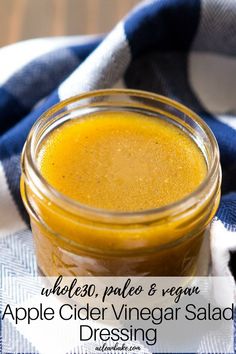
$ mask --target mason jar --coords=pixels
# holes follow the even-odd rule
[[[42,115],[33,126],[29,134],[22,153],[22,166],[21,189],[22,198],[29,215],[35,245],[38,267],[43,274],[49,276],[65,275],[74,276],[195,276],[201,246],[209,224],[216,213],[220,197],[221,173],[218,145],[213,134],[209,128],[200,117],[183,105],[165,97],[148,92],[124,89],[108,89],[86,93],[66,100],[54,106]],[[188,135],[197,144],[205,159],[207,167],[207,172],[204,179],[197,189],[182,199],[169,205],[142,211],[116,212],[90,207],[68,197],[62,194],[46,181],[37,165],[37,156],[42,144],[50,133],[70,120],[83,118],[92,113],[100,111],[115,111],[136,112],[158,119],[163,119],[178,127]]]

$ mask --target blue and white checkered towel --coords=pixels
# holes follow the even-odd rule
[[[171,97],[183,103],[198,113],[212,129],[219,143],[223,173],[223,194],[219,210],[210,230],[212,273],[219,275],[236,275],[236,0],[150,0],[142,3],[136,8],[104,38],[96,36],[36,39],[23,42],[0,49],[0,258],[1,274],[33,275],[37,272],[30,230],[27,223],[27,217],[20,198],[19,187],[20,168],[19,163],[20,155],[24,142],[33,123],[44,111],[54,104],[71,96],[89,90],[113,87],[118,82],[127,87],[152,91]]]

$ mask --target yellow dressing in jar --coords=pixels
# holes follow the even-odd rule
[[[39,152],[38,159],[38,165],[43,177],[56,189],[67,196],[76,200],[81,203],[97,208],[118,211],[135,211],[155,208],[169,204],[182,198],[195,190],[203,180],[207,172],[206,161],[201,151],[193,140],[189,136],[174,125],[160,119],[151,118],[144,115],[127,112],[116,112],[99,113],[66,123],[52,132],[45,141]]]
[[[144,92],[131,90],[105,90],[93,92],[67,100],[52,108],[36,123],[28,137],[22,156],[22,170],[21,189],[22,197],[29,214],[34,237],[39,268],[45,275],[58,275],[145,276],[187,276],[196,274],[197,262],[201,245],[208,225],[216,212],[220,196],[220,185],[221,179],[218,147],[210,130],[196,115],[185,107],[164,97]]]

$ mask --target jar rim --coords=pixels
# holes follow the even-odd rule
[[[162,219],[168,215],[178,215],[194,206],[199,200],[201,195],[204,196],[207,188],[212,180],[218,178],[219,162],[219,150],[217,141],[213,133],[206,123],[195,113],[184,105],[170,98],[154,93],[141,90],[127,89],[103,89],[91,91],[74,96],[54,105],[40,116],[31,129],[23,149],[21,161],[22,173],[27,179],[29,174],[31,180],[37,187],[43,195],[60,208],[70,213],[84,217],[101,220],[103,222],[135,223],[153,219],[158,220]],[[101,96],[106,96],[125,95],[148,99],[165,104],[180,111],[185,113],[199,125],[206,135],[210,143],[212,150],[212,158],[209,164],[206,176],[196,189],[184,197],[172,203],[160,207],[135,211],[115,211],[98,208],[83,204],[78,201],[67,196],[60,192],[49,183],[42,175],[37,165],[34,156],[34,141],[36,132],[44,122],[59,110],[68,105],[72,105],[80,101]],[[28,172],[26,171],[26,163]]]

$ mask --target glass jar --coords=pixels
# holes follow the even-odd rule
[[[22,153],[22,167],[21,192],[24,203],[29,214],[35,242],[38,266],[42,273],[48,276],[64,275],[73,276],[191,276],[195,274],[199,252],[207,227],[215,214],[219,203],[220,196],[221,174],[218,146],[213,134],[207,125],[194,113],[184,106],[168,98],[151,93],[133,90],[116,90],[111,89],[91,92],[71,98],[54,106],[49,110],[35,123],[30,132]],[[207,174],[204,180],[195,191],[181,200],[166,206],[149,210],[134,212],[112,212],[83,205],[65,196],[48,184],[41,174],[36,162],[40,146],[49,133],[69,120],[76,119],[97,111],[112,111],[120,111],[139,112],[143,114],[165,120],[179,127],[197,143],[206,160],[207,168]]]

